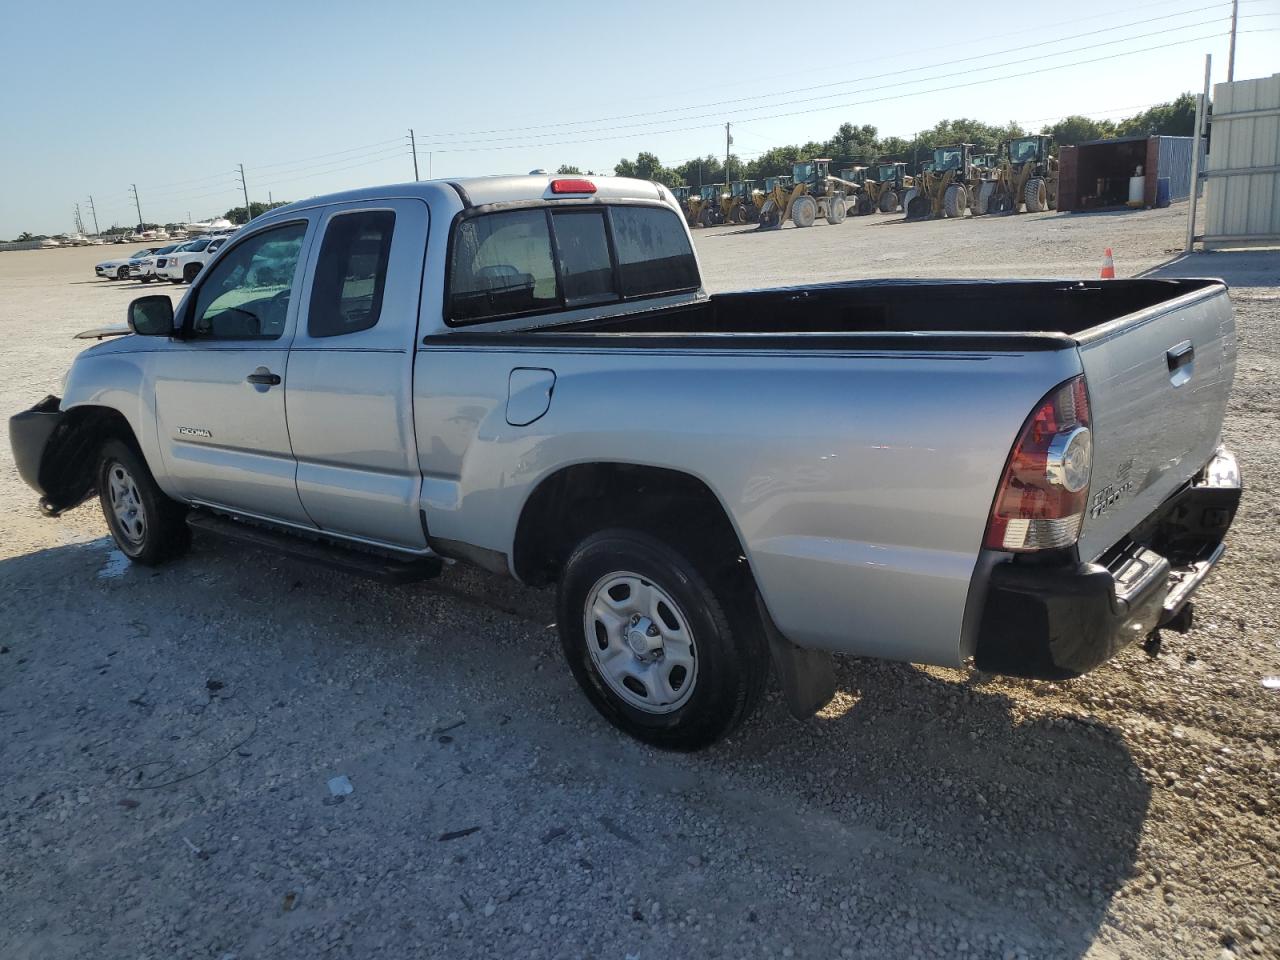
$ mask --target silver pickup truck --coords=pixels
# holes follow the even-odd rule
[[[559,631],[571,670],[590,700],[611,723],[651,743],[690,750],[718,739],[753,710],[773,664],[790,708],[801,717],[821,707],[835,691],[831,654],[868,656],[1050,679],[1073,678],[1159,628],[1187,628],[1190,596],[1219,558],[1242,491],[1237,466],[1219,440],[1237,352],[1227,289],[1219,280],[851,282],[707,295],[685,221],[667,188],[631,179],[525,176],[417,183],[316,198],[271,211],[239,232],[206,266],[175,310],[168,296],[143,296],[129,306],[127,335],[91,346],[74,361],[63,391],[10,420],[16,466],[53,516],[97,494],[116,545],[137,563],[158,564],[182,552],[195,528],[389,581],[437,576],[444,558],[463,559],[534,585],[557,584]]]

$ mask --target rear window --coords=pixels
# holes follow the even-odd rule
[[[330,337],[371,329],[379,321],[395,219],[393,211],[366,211],[335,216],[328,225],[318,259],[308,315],[308,334],[313,337]]]
[[[455,231],[450,269],[450,316],[453,321],[465,322],[549,309],[558,306],[559,298],[547,216],[543,209],[511,211],[471,218],[461,222]]]
[[[696,289],[699,283],[699,274],[688,236],[674,213],[666,209],[643,207],[619,206],[611,210],[623,296],[634,297]]]
[[[623,205],[540,208],[496,212],[464,219],[453,229],[446,317],[449,323],[470,323],[579,307],[587,305],[696,289],[699,284],[698,270],[682,219],[667,208]]]

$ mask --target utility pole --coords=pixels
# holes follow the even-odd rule
[[[1228,59],[1227,82],[1233,82],[1234,78],[1234,65],[1237,31],[1238,9],[1238,0],[1233,0],[1232,8]]]
[[[729,181],[730,177],[729,172],[730,148],[733,141],[730,131],[730,123],[725,123],[726,137],[725,179],[725,189],[729,190]]]
[[[136,184],[131,184],[131,188],[135,202],[135,206],[138,217],[138,226],[140,231],[145,229],[142,217]]]
[[[1202,142],[1203,125],[1208,111],[1211,67],[1211,54],[1206,54],[1203,92],[1197,99],[1193,136],[1191,166],[1191,186],[1189,202],[1188,222],[1184,252],[1192,252],[1195,241],[1195,229],[1198,195],[1201,178],[1200,161]]]
[[[416,149],[416,140],[414,131],[411,127],[409,130],[409,136],[411,143],[411,149],[413,158],[414,174],[415,183],[420,180],[419,174],[418,161]]]
[[[96,213],[96,208],[91,194],[88,199],[88,203],[90,207],[93,219],[95,236],[100,233]]]
[[[244,168],[243,163],[239,163],[239,171],[240,181],[244,192],[244,196],[246,212],[246,223],[252,219],[251,209],[247,189],[247,183],[245,179]]]

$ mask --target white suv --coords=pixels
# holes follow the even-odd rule
[[[156,275],[173,283],[190,283],[217,250],[229,239],[229,234],[220,236],[204,237],[188,242],[163,259],[163,263],[157,260]]]

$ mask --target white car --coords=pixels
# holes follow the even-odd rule
[[[184,244],[169,256],[165,257],[163,264],[157,261],[156,276],[176,284],[185,282],[190,283],[212,256],[230,237],[224,236],[201,237]]]
[[[129,278],[129,264],[131,260],[139,260],[152,254],[159,247],[146,247],[138,250],[129,256],[116,258],[101,262],[95,265],[95,276],[111,279],[125,280]]]
[[[167,254],[175,252],[181,248],[182,244],[175,243],[160,248],[142,258],[132,259],[128,262],[129,269],[128,274],[131,279],[136,279],[143,283],[147,283],[156,278],[157,265],[164,262]]]

